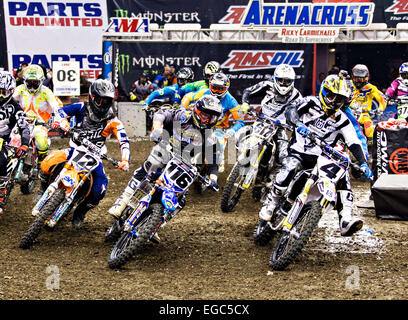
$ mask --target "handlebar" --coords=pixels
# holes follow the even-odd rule
[[[71,128],[67,133],[74,141],[78,141],[81,145],[85,147],[89,150],[93,152],[98,154],[101,158],[108,161],[113,164],[116,168],[119,166],[119,162],[116,160],[102,153],[102,149],[97,146],[89,140],[84,137],[82,138],[80,137],[81,131],[74,128]],[[77,134],[78,136],[75,135]]]
[[[179,104],[178,103],[170,104],[166,103],[162,105],[147,105],[141,108],[142,110],[147,111],[155,111],[162,110],[173,109],[177,109],[179,108]]]
[[[269,122],[276,126],[289,130],[293,130],[293,127],[287,124],[283,123],[278,120],[276,120],[267,116],[263,114],[259,114],[259,116],[255,111],[251,110],[246,113],[255,117],[259,120],[261,120]]]

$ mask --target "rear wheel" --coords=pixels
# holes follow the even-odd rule
[[[270,267],[274,270],[284,270],[295,258],[298,255],[309,240],[321,217],[322,212],[322,208],[319,201],[313,201],[309,206],[305,206],[298,219],[293,226],[291,232],[283,231],[281,234],[276,244],[270,259]]]
[[[64,201],[65,197],[65,189],[58,189],[55,193],[48,201],[47,203],[41,211],[39,215],[32,224],[26,233],[25,233],[20,241],[19,247],[23,249],[27,249],[31,247],[34,241],[38,236],[46,220],[51,217],[54,212],[60,204]]]
[[[108,261],[108,266],[113,269],[120,268],[132,258],[134,254],[143,250],[147,244],[149,239],[153,236],[162,223],[163,209],[162,204],[154,203],[150,207],[145,213],[145,215],[138,224],[134,227],[133,232],[136,228],[136,235],[132,232],[123,232],[116,243],[110,254]]]
[[[241,186],[244,177],[240,172],[245,169],[240,165],[236,163],[233,168],[229,176],[226,184],[224,189],[221,201],[221,208],[224,213],[231,212],[239,201],[241,196],[245,189]]]

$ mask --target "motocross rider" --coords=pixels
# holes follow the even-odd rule
[[[292,135],[289,147],[289,156],[284,159],[283,165],[277,175],[272,189],[259,214],[260,219],[259,223],[263,225],[270,221],[273,213],[279,202],[280,197],[284,195],[290,182],[294,177],[297,171],[302,168],[306,169],[314,167],[321,152],[321,148],[311,143],[307,137],[310,132],[318,136],[330,145],[334,147],[338,139],[343,138],[346,144],[359,163],[362,170],[368,179],[372,174],[365,157],[362,145],[349,119],[340,109],[348,98],[349,94],[346,83],[336,75],[330,75],[322,82],[319,97],[309,96],[301,99],[295,104],[289,107],[286,112],[287,122],[296,127],[296,133]],[[337,184],[337,200],[336,207],[339,217],[340,232],[342,236],[350,236],[362,228],[363,220],[352,218],[352,212],[353,194],[351,188],[348,172]]]
[[[177,73],[177,83],[173,85],[164,87],[164,88],[154,91],[146,98],[144,102],[144,106],[147,107],[153,100],[158,99],[162,100],[163,99],[170,99],[170,101],[173,105],[175,103],[180,104],[181,100],[185,93],[182,87],[187,84],[191,82],[194,78],[194,73],[190,67],[182,67]]]
[[[205,160],[208,163],[209,175],[212,187],[218,187],[217,183],[218,175],[218,158],[219,146],[215,137],[212,129],[216,124],[222,112],[222,108],[218,99],[210,95],[205,95],[195,103],[193,110],[189,111],[181,109],[177,110],[172,109],[160,110],[154,114],[153,128],[150,138],[156,145],[152,149],[150,154],[144,162],[141,167],[135,170],[132,177],[124,191],[109,210],[109,212],[115,219],[119,218],[122,212],[135,192],[140,182],[145,178],[147,174],[159,171],[163,168],[171,158],[166,148],[170,138],[175,147],[179,148],[183,155],[183,159],[191,160],[193,156],[190,152],[184,153],[193,146],[199,157],[201,162]]]
[[[201,80],[189,83],[183,86],[182,89],[184,90],[184,94],[188,94],[192,95],[193,93],[190,92],[195,92],[200,90],[203,89],[208,89],[209,87],[209,81],[212,75],[218,72],[220,72],[220,65],[218,62],[214,61],[209,61],[205,66],[203,70],[203,72],[204,80]]]
[[[203,89],[198,91],[191,95],[189,94],[184,96],[181,103],[181,108],[188,109],[191,103],[197,100],[204,95],[211,95],[217,97],[220,101],[223,111],[222,117],[216,125],[216,134],[221,148],[219,172],[223,172],[225,168],[224,159],[224,152],[228,138],[234,136],[237,131],[245,125],[244,120],[245,112],[238,103],[236,99],[228,91],[230,85],[230,81],[227,75],[221,72],[219,72],[212,75],[209,81],[209,89]],[[231,114],[233,118],[233,126],[230,128],[229,120]]]
[[[10,142],[10,134],[13,128],[17,125],[21,136],[21,144],[16,151],[15,156],[20,157],[24,155],[27,152],[30,139],[30,131],[25,118],[25,113],[19,104],[12,98],[16,85],[16,81],[11,73],[4,71],[0,71],[0,215],[2,215],[6,193],[7,179],[7,164],[9,156],[8,153],[8,149],[2,144]]]
[[[52,91],[47,87],[42,84],[44,79],[45,79],[43,69],[37,65],[30,65],[24,69],[23,74],[24,84],[17,87],[13,95],[13,97],[22,107],[26,114],[28,121],[37,120],[33,133],[35,143],[38,154],[38,164],[40,164],[47,155],[50,144],[50,140],[48,137],[48,129],[43,125],[49,122],[53,112],[58,119],[58,109],[62,106],[59,100],[57,100]]]
[[[40,195],[44,192],[47,186],[52,167],[59,163],[66,161],[72,156],[74,149],[80,145],[80,140],[86,138],[100,148],[102,148],[102,152],[106,153],[106,148],[105,144],[106,140],[110,135],[114,135],[120,144],[121,154],[122,159],[117,169],[125,171],[129,171],[130,151],[130,147],[128,138],[124,127],[122,123],[113,113],[112,107],[115,96],[115,89],[112,83],[107,80],[99,79],[90,85],[89,94],[89,103],[80,103],[68,105],[63,107],[58,111],[62,121],[56,121],[52,124],[52,128],[60,128],[66,132],[71,128],[67,118],[75,116],[77,121],[76,126],[80,131],[80,137],[77,139],[70,139],[70,148],[63,150],[55,151],[45,158],[41,165],[42,172],[40,176],[41,180]],[[76,228],[82,227],[85,215],[88,211],[96,206],[104,198],[108,185],[108,179],[104,170],[102,162],[100,162],[98,167],[92,172],[93,182],[92,188],[89,196],[75,208],[72,224]]]
[[[405,62],[400,66],[399,71],[400,76],[393,81],[390,86],[386,91],[385,96],[387,101],[391,99],[399,98],[400,97],[405,96],[403,97],[408,97],[408,62]],[[398,117],[398,114],[396,114],[396,117]]]
[[[284,113],[288,105],[298,99],[302,98],[301,94],[294,86],[295,79],[296,75],[294,69],[290,66],[286,64],[280,64],[275,70],[272,80],[266,80],[245,89],[242,96],[242,101],[241,108],[246,111],[250,109],[249,101],[249,96],[260,96],[262,97],[260,114],[266,115],[268,117],[281,122],[287,122]],[[281,127],[277,132],[275,138],[277,142],[277,152],[280,164],[288,154],[287,152],[288,140],[285,130]]]
[[[370,118],[375,110],[383,112],[386,107],[386,103],[385,98],[381,91],[375,86],[369,83],[369,71],[366,65],[358,64],[352,68],[352,82],[355,87],[355,90],[352,102],[351,101],[350,106],[353,110],[353,106],[360,108],[362,105],[362,110],[358,110],[361,114],[358,120],[364,129],[364,133],[367,138],[372,138],[374,133],[374,127],[373,120]]]

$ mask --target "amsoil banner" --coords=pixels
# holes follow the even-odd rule
[[[49,1],[43,0],[27,1],[5,0],[4,8],[9,69],[17,69],[22,62],[41,64],[50,69],[54,61],[78,61],[82,72],[87,71],[91,80],[95,78],[102,72],[102,33],[108,22],[106,0],[93,0],[89,1],[77,0],[71,0],[65,1],[61,0]]]
[[[142,72],[154,70],[158,73],[162,73],[165,63],[172,63],[179,67],[187,66],[192,68],[195,74],[195,80],[203,80],[202,69],[208,61],[214,60],[219,62],[223,72],[230,76],[231,81],[230,92],[240,101],[244,89],[259,82],[270,78],[279,64],[286,63],[293,67],[297,75],[295,86],[305,95],[311,94],[312,88],[312,45],[264,44],[238,44],[174,43],[156,44],[144,43],[140,44],[120,42],[116,43],[118,52],[116,70],[119,80],[118,84],[124,94],[130,91],[132,83],[136,81]]]
[[[377,180],[380,175],[384,173],[389,174],[408,174],[408,128],[405,128],[397,130],[375,130],[373,140],[373,150],[372,152],[373,162],[372,166],[375,180]]]

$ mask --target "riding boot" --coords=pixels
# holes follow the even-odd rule
[[[0,177],[0,214],[1,216],[4,212],[4,208],[6,195],[7,178]]]
[[[265,201],[261,210],[259,214],[260,219],[266,221],[270,221],[273,214],[276,208],[279,204],[280,199],[286,191],[287,187],[282,187],[275,184],[274,184]]]
[[[136,169],[133,176],[129,182],[123,193],[119,196],[108,212],[111,215],[116,219],[119,219],[123,211],[129,203],[131,198],[135,193],[141,181],[143,180],[147,173],[143,166],[137,169]]]
[[[46,174],[42,172],[39,174],[40,186],[36,194],[33,199],[33,203],[36,204],[40,199],[48,187],[49,175]]]
[[[73,214],[72,225],[74,228],[79,229],[83,226],[83,222],[86,214],[89,210],[95,207],[96,207],[99,202],[100,201],[94,202],[92,202],[88,200],[85,200],[76,207]]]
[[[340,232],[342,236],[350,236],[361,229],[363,225],[363,221],[360,219],[352,217],[352,211],[353,195],[351,191],[345,190],[339,190],[338,193],[338,198],[336,207],[339,216],[339,220]]]

